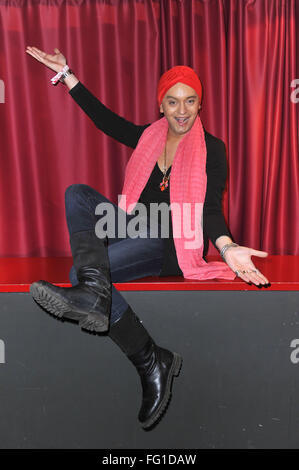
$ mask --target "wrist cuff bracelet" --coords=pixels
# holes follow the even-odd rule
[[[57,73],[54,77],[51,78],[51,83],[54,85],[56,85],[57,82],[60,81],[64,83],[64,78],[69,75],[74,73],[73,72],[69,67],[68,65],[65,65],[61,71]]]
[[[73,74],[73,71],[71,69],[68,69],[61,77],[59,80],[63,83],[64,83],[65,77],[66,79],[69,75]]]
[[[225,261],[224,257],[224,254],[227,250],[228,249],[231,247],[235,247],[239,246],[239,245],[233,242],[225,245],[224,245],[220,251],[221,258],[222,257]]]

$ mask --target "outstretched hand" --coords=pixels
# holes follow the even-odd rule
[[[258,285],[260,284],[264,285],[270,283],[268,279],[256,268],[251,259],[251,256],[265,257],[269,256],[267,252],[253,249],[243,246],[239,246],[235,247],[232,247],[227,250],[224,255],[225,261],[232,270],[241,278],[246,282],[251,283]]]
[[[48,54],[42,51],[35,47],[28,46],[27,45],[26,52],[37,60],[45,65],[55,72],[60,72],[66,64],[66,59],[64,55],[56,48],[54,50],[55,54],[54,55]]]

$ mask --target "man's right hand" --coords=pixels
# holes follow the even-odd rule
[[[36,59],[37,60],[45,65],[57,73],[61,71],[66,64],[66,59],[64,55],[56,48],[54,49],[55,55],[47,54],[35,47],[27,46],[26,52]]]

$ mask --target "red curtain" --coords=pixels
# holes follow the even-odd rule
[[[55,46],[61,50],[80,81],[107,106],[127,119],[139,124],[149,123],[159,117],[156,95],[156,86],[160,75],[171,66],[182,64],[194,67],[203,82],[204,98],[201,116],[206,129],[226,142],[229,174],[224,200],[224,212],[232,234],[238,243],[275,254],[299,254],[299,177],[298,162],[299,70],[299,0],[142,0],[0,1],[0,127],[1,133],[0,256],[58,256],[70,254],[64,211],[64,192],[69,184],[86,183],[97,189],[116,202],[122,187],[125,166],[132,151],[99,131],[68,94],[68,89],[61,84],[55,87],[49,82],[54,73],[25,53],[26,45],[35,46],[52,54]],[[215,253],[211,243],[209,253]]]

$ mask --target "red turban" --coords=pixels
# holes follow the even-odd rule
[[[174,85],[179,82],[183,83],[191,87],[195,90],[199,97],[199,101],[201,102],[202,96],[202,85],[200,80],[198,76],[195,71],[191,68],[187,66],[174,66],[163,74],[160,78],[158,85],[157,94],[158,101],[159,107],[167,91]]]

